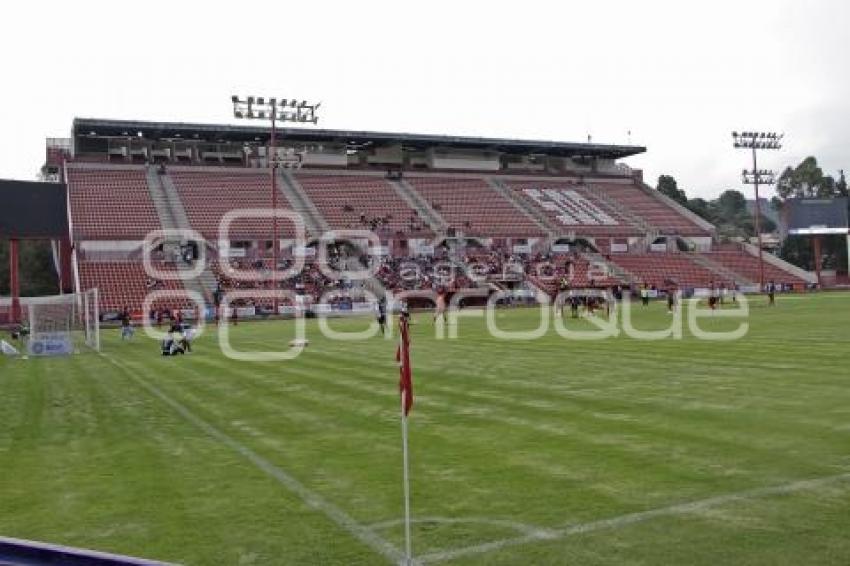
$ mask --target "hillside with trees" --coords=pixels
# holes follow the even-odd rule
[[[37,296],[54,294],[58,293],[58,279],[54,265],[51,247],[49,241],[42,241],[22,240],[19,245],[19,277],[22,296]],[[10,295],[9,280],[9,244],[7,240],[0,239],[0,296],[6,296]]]

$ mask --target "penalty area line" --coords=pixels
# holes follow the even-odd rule
[[[695,513],[728,504],[779,495],[789,494],[821,487],[850,480],[850,472],[837,475],[798,481],[785,484],[752,489],[668,506],[560,528],[548,529],[516,537],[497,540],[470,546],[431,553],[420,556],[416,559],[422,564],[433,563],[480,554],[539,541],[556,540],[598,531],[616,529],[662,517]]]
[[[298,497],[311,508],[322,513],[335,524],[378,553],[390,562],[399,564],[404,558],[403,553],[391,543],[368,528],[358,522],[344,511],[304,485],[292,476],[247,446],[232,438],[195,414],[182,404],[169,396],[157,387],[139,376],[129,368],[106,354],[99,354],[119,369],[140,387],[164,403],[184,419],[244,458]]]

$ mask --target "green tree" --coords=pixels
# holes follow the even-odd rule
[[[709,202],[702,198],[698,198],[688,199],[686,206],[687,208],[708,222],[714,222],[713,212]]]
[[[22,240],[19,245],[19,279],[22,296],[36,296],[54,294],[58,293],[58,278],[54,266],[51,246],[49,241]],[[7,240],[0,240],[0,295],[7,296],[11,293],[9,285],[9,244]]]
[[[678,188],[677,182],[673,176],[667,175],[661,175],[658,179],[656,189],[661,193],[682,205],[686,205],[688,201],[685,191]]]
[[[836,183],[833,177],[824,174],[815,157],[809,156],[794,168],[788,166],[782,173],[777,181],[776,188],[777,194],[784,200],[790,198],[811,198],[816,197],[823,198],[834,197],[837,193]]]
[[[746,197],[739,191],[730,189],[723,192],[716,201],[717,211],[721,219],[725,221],[732,221],[742,215],[747,215],[747,210]]]
[[[847,181],[843,170],[839,170],[839,176],[837,182],[832,176],[824,174],[815,157],[810,156],[806,158],[795,167],[787,167],[777,181],[777,191],[778,197],[774,197],[772,204],[777,210],[781,210],[785,200],[793,198],[833,198],[848,195]],[[802,268],[810,270],[814,269],[814,258],[811,238],[790,236],[784,241],[780,251],[780,257]],[[837,269],[842,272],[847,270],[846,244],[843,236],[825,236],[822,240],[822,267],[826,269]]]

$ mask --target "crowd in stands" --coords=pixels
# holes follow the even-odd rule
[[[409,216],[400,220],[401,227],[396,226],[395,233],[391,225],[395,219],[393,214],[387,214],[380,216],[370,216],[362,211],[357,219],[346,223],[345,228],[352,230],[367,230],[375,234],[380,238],[401,237],[405,237],[409,234],[419,234],[428,228],[417,215],[416,210],[411,210]],[[355,207],[347,204],[343,206],[343,211],[351,215],[356,214]]]
[[[260,313],[271,313],[275,302],[280,306],[305,306],[321,302],[336,310],[351,309],[353,303],[360,301],[361,290],[376,292],[375,283],[392,292],[431,290],[438,293],[452,293],[465,289],[477,288],[488,290],[513,288],[538,289],[555,298],[560,292],[591,288],[640,298],[645,291],[657,296],[679,291],[688,297],[696,287],[713,290],[720,296],[739,291],[738,283],[714,278],[710,272],[703,269],[698,273],[707,280],[696,285],[687,278],[688,271],[681,269],[674,273],[650,269],[653,263],[639,262],[643,271],[633,268],[629,274],[617,276],[609,269],[612,262],[623,262],[623,257],[632,257],[636,262],[639,256],[587,254],[577,247],[566,253],[513,254],[504,247],[479,247],[451,248],[445,244],[433,250],[433,255],[401,256],[363,254],[350,245],[328,247],[328,264],[323,270],[314,255],[304,259],[303,269],[293,275],[282,276],[296,263],[292,257],[281,258],[277,265],[279,281],[274,282],[270,257],[259,252],[245,253],[244,257],[210,260],[210,267],[216,281],[215,291],[206,298],[208,306],[221,304],[225,293],[232,291],[249,291],[244,297],[228,302],[233,307],[253,307]],[[161,301],[156,312],[148,313],[154,321],[169,319],[173,309],[194,308],[189,300],[175,298]],[[146,274],[137,266],[144,292],[179,289],[179,281],[157,279]],[[372,283],[352,280],[343,274],[347,272],[374,272]],[[792,289],[786,281],[776,280],[775,289],[779,292]],[[287,290],[289,296],[264,296],[264,291]],[[130,265],[126,263],[103,264],[83,262],[85,275],[92,265]],[[120,295],[121,304],[135,303],[130,295]],[[658,254],[668,265],[673,254]],[[157,264],[168,270],[171,264],[166,260]],[[182,256],[172,260],[175,264],[183,261]],[[682,257],[676,261],[691,261]]]

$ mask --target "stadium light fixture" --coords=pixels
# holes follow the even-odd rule
[[[249,96],[243,99],[234,94],[231,98],[233,106],[234,117],[241,119],[259,119],[286,122],[307,123],[318,124],[317,110],[321,106],[321,102],[313,104],[303,100],[280,98],[282,99]]]
[[[303,100],[299,106],[296,99],[291,100],[290,107],[297,110],[291,111],[286,110],[288,100],[286,98],[246,96],[244,99],[232,94],[231,99],[233,106],[233,116],[238,119],[247,119],[270,120],[271,128],[267,159],[270,172],[271,186],[271,202],[272,210],[276,211],[278,207],[278,199],[276,183],[276,171],[278,167],[300,167],[303,157],[300,153],[297,157],[290,155],[279,156],[276,150],[277,122],[318,123],[318,117],[316,111],[322,103],[310,104]],[[280,251],[280,244],[277,220],[277,215],[272,215],[272,235],[273,256],[271,274],[275,287],[277,286],[277,274]],[[278,298],[274,297],[274,312],[278,315]]]
[[[775,175],[772,170],[758,169],[757,162],[757,150],[778,150],[782,148],[782,141],[784,134],[773,132],[766,132],[746,131],[742,132],[732,131],[733,147],[737,149],[749,149],[752,153],[752,170],[742,170],[743,184],[750,184],[754,185],[755,200],[754,213],[755,217],[754,222],[758,245],[760,289],[764,290],[765,282],[764,274],[763,245],[760,224],[761,213],[760,209],[759,184],[771,185],[775,183]]]
[[[742,180],[744,184],[755,185],[775,185],[775,173],[771,170],[764,169],[754,170],[745,170],[742,171]]]

